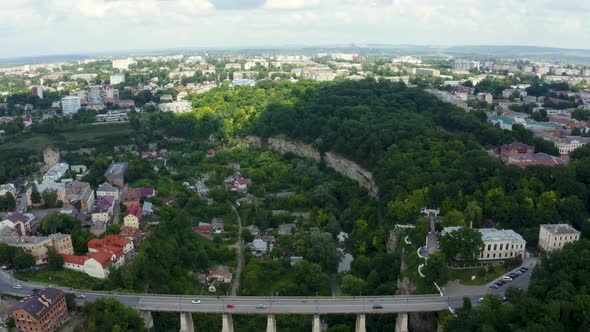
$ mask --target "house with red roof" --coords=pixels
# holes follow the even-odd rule
[[[199,222],[198,226],[196,227],[196,231],[200,233],[205,236],[210,236],[212,232],[213,229],[211,224],[207,223]]]
[[[82,256],[61,254],[64,260],[64,267],[76,271],[88,274],[93,277],[103,279],[108,277],[109,267],[120,268],[125,262],[125,255],[134,249],[133,241],[125,237],[117,235],[109,235],[102,239],[95,238],[88,242],[89,253]]]
[[[132,205],[136,205],[139,206],[140,202],[139,203],[140,198],[140,194],[138,190],[136,189],[129,189],[122,195],[121,200],[122,204],[126,206],[128,208],[132,206]]]
[[[162,202],[164,205],[168,205],[176,201],[178,199],[174,196],[170,196],[162,198]]]
[[[84,273],[84,264],[88,257],[86,256],[71,255],[67,254],[62,254],[62,255],[64,262],[64,268],[70,269],[76,271]]]

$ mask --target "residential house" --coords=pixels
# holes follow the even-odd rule
[[[292,234],[293,230],[296,226],[294,223],[289,223],[287,224],[283,224],[279,225],[278,230],[278,234],[281,235],[288,235]]]
[[[104,175],[109,182],[114,185],[119,187],[123,187],[125,182],[125,173],[128,168],[128,162],[117,162],[119,163],[112,162],[107,170]]]
[[[162,198],[162,202],[164,205],[168,205],[176,201],[176,197],[174,196],[169,196]]]
[[[227,283],[231,283],[232,279],[232,274],[226,266],[215,266],[209,270],[209,274],[207,276],[207,280],[217,280],[220,282]]]
[[[112,196],[116,201],[119,197],[119,192],[118,188],[114,186],[107,182],[102,183],[104,184],[99,185],[96,191],[96,196],[99,198],[105,196]]]
[[[24,214],[19,212],[8,213],[8,214],[0,224],[0,229],[7,228],[13,231],[15,235],[20,236],[26,236],[31,234],[31,224],[34,219],[34,215],[28,213]]]
[[[140,226],[140,223],[143,217],[142,210],[139,206],[140,205],[133,205],[129,207],[125,213],[124,222],[124,226],[127,227],[137,228],[137,230]]]
[[[211,235],[213,229],[211,225],[212,224],[201,222],[200,221],[196,228],[196,231],[202,234],[202,235],[209,236]]]
[[[91,220],[95,223],[103,223],[108,222],[111,218],[113,214],[114,206],[114,198],[111,196],[102,196],[97,202],[92,210],[91,215]]]
[[[145,215],[149,215],[153,213],[153,204],[150,202],[146,201],[143,203],[142,210],[142,214]]]
[[[224,223],[222,219],[220,218],[213,218],[211,222],[211,226],[213,231],[217,234],[225,232],[224,231]]]
[[[123,227],[120,232],[119,235],[129,239],[133,241],[135,247],[136,246],[137,246],[141,238],[141,233],[140,229],[131,227]]]
[[[130,189],[123,193],[121,200],[122,204],[129,208],[134,205],[139,206],[140,204],[140,194],[139,190],[135,189]]]
[[[154,187],[142,187],[137,189],[140,197],[152,197],[156,195],[157,193]]]
[[[539,239],[538,244],[545,252],[549,252],[562,249],[566,244],[575,242],[579,240],[581,232],[574,228],[568,224],[541,224],[539,232]]]
[[[506,144],[500,147],[500,156],[502,160],[507,161],[511,157],[519,155],[529,155],[534,153],[534,147],[521,143],[515,143],[511,144]]]
[[[273,236],[262,236],[264,237],[257,236],[253,241],[250,246],[253,254],[258,257],[265,255],[271,252],[276,242]]]
[[[252,235],[256,237],[256,236],[260,235],[260,231],[257,225],[251,225],[246,227],[251,234]]]
[[[40,290],[36,288],[31,295],[18,303],[12,313],[12,317],[16,327],[21,331],[33,331],[52,332],[58,330],[65,322],[69,320],[69,314],[67,306],[65,293],[58,289],[49,287]]]
[[[6,184],[0,185],[0,197],[2,197],[8,194],[9,192],[16,200],[17,194],[17,190],[13,183],[10,183]]]

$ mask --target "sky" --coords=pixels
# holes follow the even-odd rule
[[[439,45],[524,45],[590,49],[590,1],[584,0],[0,0],[0,58],[57,54],[88,54],[98,52],[176,48],[216,48],[306,45],[390,44]]]

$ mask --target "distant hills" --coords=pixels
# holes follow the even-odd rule
[[[248,53],[257,52],[277,53],[281,52],[310,54],[320,52],[356,52],[364,54],[403,55],[430,56],[462,56],[482,58],[521,58],[554,61],[562,61],[590,63],[590,49],[570,49],[535,46],[503,45],[401,45],[376,44],[353,44],[349,45],[306,45],[262,46],[215,48],[186,48],[118,51],[110,53],[102,52],[98,53],[54,55],[26,57],[0,58],[0,66],[56,62],[67,61],[67,62],[96,57],[122,56],[131,55],[135,56],[142,55],[186,54],[199,51],[228,51],[238,53],[242,51]]]

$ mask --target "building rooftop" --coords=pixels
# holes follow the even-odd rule
[[[526,242],[521,235],[517,233],[512,230],[499,230],[492,228],[484,228],[479,230],[482,235],[482,241],[504,241],[508,240],[513,242],[511,243],[520,243],[525,244]]]
[[[477,230],[482,234],[482,241],[510,241],[513,243],[520,243],[525,244],[526,242],[521,235],[517,233],[512,230],[500,230],[492,228],[482,228]],[[450,227],[445,227],[441,233],[442,235],[446,234],[451,233],[462,228],[461,226],[454,226]]]
[[[64,294],[61,290],[53,288],[47,288],[40,290],[35,290],[31,296],[27,298],[17,306],[17,309],[22,309],[38,320],[41,320],[47,313],[51,307],[57,303],[57,299]]]
[[[70,234],[65,234],[57,233],[45,237],[29,236],[22,237],[16,236],[9,236],[0,238],[0,242],[2,242],[11,245],[34,244],[42,243],[49,240],[53,240],[58,241],[70,237]]]
[[[543,224],[539,226],[545,229],[549,232],[555,235],[572,234],[576,235],[581,233],[576,229],[568,224]]]

